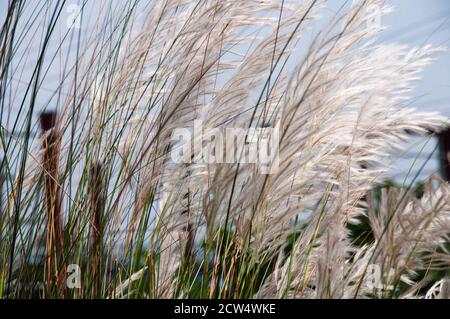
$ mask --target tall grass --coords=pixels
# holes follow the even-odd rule
[[[450,185],[433,176],[418,195],[415,186],[419,174],[408,184],[380,187],[405,143],[416,133],[426,141],[447,123],[439,114],[419,112],[409,106],[414,81],[442,48],[379,44],[376,40],[383,27],[374,22],[392,9],[381,0],[348,1],[327,19],[327,1],[241,0],[79,1],[77,14],[67,21],[67,2],[9,0],[0,35],[0,95],[1,113],[0,297],[7,298],[415,298],[448,297],[450,213]],[[279,167],[271,174],[262,174],[255,164],[241,163],[200,164],[192,154],[193,163],[175,164],[170,154],[184,146],[172,139],[175,128],[193,128],[194,120],[201,120],[205,129],[279,127]],[[68,265],[80,266],[80,286],[70,287]],[[196,135],[193,148],[204,146]],[[243,149],[240,158],[250,155]]]

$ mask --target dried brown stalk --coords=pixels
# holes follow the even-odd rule
[[[43,168],[44,172],[43,176],[44,182],[44,206],[47,213],[46,246],[47,255],[45,265],[46,295],[53,296],[59,292],[59,297],[64,297],[64,286],[65,270],[63,266],[62,253],[64,238],[62,222],[61,201],[58,182],[60,151],[60,133],[55,129],[56,124],[57,114],[54,110],[40,113],[40,123],[42,131],[43,145],[42,143],[43,155]]]

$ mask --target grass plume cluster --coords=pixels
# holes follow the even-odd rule
[[[328,7],[326,0],[242,0],[80,1],[75,23],[67,25],[65,12],[69,1],[31,1],[9,0],[0,31],[0,148],[1,152],[0,249],[0,298],[425,298],[448,297],[450,210],[450,185],[435,177],[426,182],[420,197],[414,193],[413,183],[377,189],[405,143],[415,134],[431,140],[429,133],[446,126],[446,119],[436,113],[420,112],[411,107],[410,93],[421,72],[442,48],[406,46],[375,41],[384,27],[373,22],[392,9],[381,0],[346,1],[329,19],[323,19]],[[205,129],[222,128],[279,127],[279,167],[274,174],[262,175],[253,163],[200,164],[174,164],[169,154],[180,145],[171,138],[176,128],[192,128],[194,120],[201,120]],[[75,263],[81,270],[81,288],[68,289],[66,267]]]

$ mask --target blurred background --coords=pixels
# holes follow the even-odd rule
[[[428,43],[438,46],[450,47],[450,1],[442,0],[392,0],[387,2],[395,6],[395,11],[384,17],[382,22],[390,28],[383,36],[379,40],[418,46]],[[437,56],[435,63],[427,67],[420,82],[416,83],[416,87],[413,97],[413,104],[417,109],[427,111],[437,111],[450,117],[450,52],[446,51]],[[439,139],[435,138],[430,141],[426,139],[418,139],[409,147],[409,151],[397,162],[391,175],[396,179],[404,177],[414,163],[413,170],[409,176],[413,176],[434,149]],[[432,174],[440,172],[439,152],[436,152],[425,166],[421,176],[426,177]],[[441,137],[448,144],[448,134]]]

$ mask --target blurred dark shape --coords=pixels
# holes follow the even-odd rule
[[[43,111],[40,115],[40,123],[41,127],[44,132],[48,131],[53,128],[54,128],[56,124],[57,112],[55,111]]]

